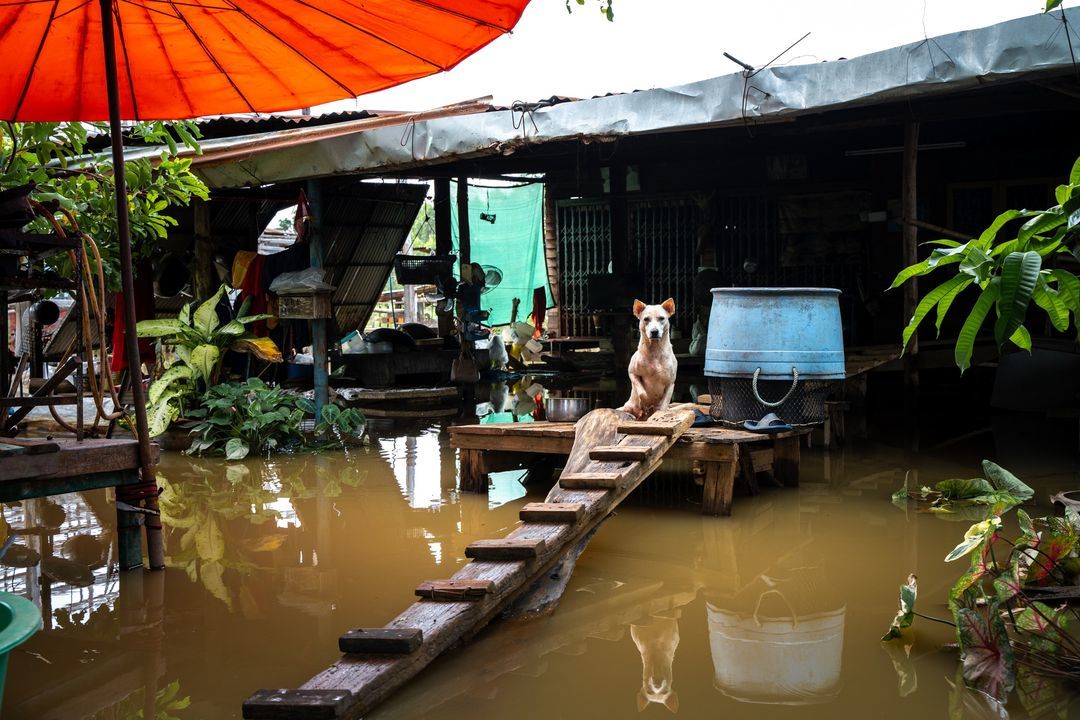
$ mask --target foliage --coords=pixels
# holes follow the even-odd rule
[[[597,0],[599,7],[601,13],[605,16],[608,21],[614,21],[613,0]],[[566,8],[568,13],[573,13],[573,7],[570,0],[566,0]],[[586,5],[586,0],[575,0],[577,5],[582,6]]]
[[[218,318],[217,306],[230,289],[224,283],[214,295],[192,312],[191,304],[185,304],[175,319],[157,319],[141,321],[137,325],[137,335],[155,338],[174,349],[177,359],[150,387],[147,395],[148,421],[151,437],[165,431],[170,423],[185,412],[193,398],[217,383],[226,351],[250,352],[260,359],[269,362],[282,362],[281,352],[271,339],[258,337],[248,332],[245,326],[272,315],[247,315],[250,299],[242,304],[235,320],[222,324]]]
[[[1065,332],[1072,327],[1080,328],[1080,278],[1067,270],[1051,267],[1056,255],[1069,254],[1080,258],[1080,158],[1073,165],[1067,184],[1057,186],[1055,193],[1056,205],[1044,210],[1008,210],[997,217],[978,237],[963,243],[948,238],[925,243],[934,247],[927,258],[900,271],[892,283],[891,289],[944,267],[954,275],[925,294],[901,336],[905,348],[923,321],[932,311],[936,312],[936,328],[939,335],[944,318],[958,297],[972,287],[978,291],[974,304],[962,326],[955,347],[955,361],[962,373],[970,366],[975,339],[988,317],[993,313],[995,342],[1000,351],[1008,341],[1024,350],[1031,350],[1031,336],[1024,323],[1032,301],[1047,317],[1056,331]]]
[[[108,132],[105,123],[6,123],[0,123],[0,191],[32,183],[36,185],[30,197],[43,203],[52,201],[73,212],[81,229],[95,239],[101,252],[108,287],[114,291],[120,288],[117,220],[115,210],[115,186],[111,159],[103,155],[86,159],[86,148],[89,136]],[[153,257],[159,242],[178,221],[169,213],[170,208],[188,205],[193,198],[209,199],[208,188],[191,170],[191,160],[178,157],[181,145],[198,152],[199,128],[191,121],[169,122],[137,122],[129,129],[132,135],[143,142],[164,145],[166,149],[156,158],[147,157],[126,161],[124,170],[128,194],[131,237],[135,259]],[[72,272],[65,254],[57,257],[57,270],[68,275]],[[45,219],[37,219],[29,229],[49,233],[51,228]]]
[[[259,594],[249,591],[245,585],[245,578],[273,563],[259,561],[286,545],[287,535],[281,531],[280,499],[287,498],[295,502],[316,497],[338,498],[346,487],[354,487],[363,480],[363,473],[348,462],[339,471],[331,472],[320,466],[313,468],[303,461],[294,459],[287,463],[246,462],[228,464],[222,474],[220,465],[205,465],[192,461],[188,470],[171,481],[161,473],[157,477],[162,490],[159,500],[163,523],[169,532],[167,565],[184,571],[192,582],[199,582],[230,611],[237,608],[248,617],[260,617]]]
[[[228,460],[241,460],[253,452],[260,454],[301,448],[316,449],[344,443],[346,438],[353,437],[363,428],[365,417],[356,409],[342,409],[333,404],[323,407],[320,420],[315,426],[314,438],[309,439],[300,428],[305,414],[314,413],[314,406],[310,401],[267,384],[257,378],[251,378],[243,383],[225,383],[212,386],[203,397],[201,407],[186,414],[199,420],[190,431],[195,437],[188,452],[194,454],[223,452]]]
[[[985,479],[951,481],[946,490],[925,490],[941,499],[949,492],[995,498],[981,505],[986,516],[969,528],[961,542],[944,558],[948,563],[970,555],[969,567],[953,586],[947,598],[961,653],[963,680],[971,687],[1002,702],[1019,685],[1021,702],[1043,703],[1053,700],[1031,675],[1074,679],[1080,675],[1080,642],[1067,632],[1069,623],[1079,617],[1075,608],[1051,605],[1047,587],[1074,586],[1079,576],[1080,514],[1068,507],[1064,517],[1032,518],[1021,509],[1016,510],[1020,536],[1013,542],[1002,536],[1002,514],[1033,494],[1029,487],[995,464],[984,460]],[[899,639],[916,615],[914,576],[901,589],[900,610],[883,640]]]

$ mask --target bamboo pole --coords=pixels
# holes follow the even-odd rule
[[[914,264],[918,261],[917,224],[917,164],[918,142],[920,126],[918,122],[910,122],[905,125],[902,173],[902,216],[907,220],[902,227],[902,265],[906,267]],[[918,451],[918,430],[917,426],[918,396],[920,384],[918,359],[919,347],[918,334],[914,333],[907,348],[904,359],[905,408],[906,431],[908,450]],[[919,301],[918,278],[911,278],[904,284],[903,307],[903,322],[904,326],[912,317]]]

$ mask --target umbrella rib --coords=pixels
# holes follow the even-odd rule
[[[438,11],[458,17],[506,33],[512,32],[512,28],[506,28],[494,23],[477,18],[471,15],[435,4],[426,0],[408,0],[415,4],[422,5]]]
[[[24,85],[14,109],[13,118],[18,118],[19,113],[28,93],[31,84],[33,80],[35,71],[46,41],[50,29],[56,14],[59,4],[59,0],[53,0],[52,9],[48,20],[39,42]]]
[[[297,3],[323,14],[357,31],[398,50],[412,57],[441,71],[448,69],[444,66],[409,50],[373,32],[346,20],[323,9],[303,0],[297,0]]]
[[[309,64],[313,68],[350,95],[356,98],[357,93],[322,67],[309,58],[297,48],[275,33],[246,11],[238,7],[235,3],[230,1],[230,5],[245,18],[286,47],[291,50],[299,57]]]
[[[201,37],[194,29],[175,3],[169,2],[175,12],[177,17],[187,28],[195,40],[203,50],[211,61],[214,64],[244,103],[248,106],[250,112],[258,114],[258,112],[219,61],[210,50]]]
[[[123,23],[120,15],[119,4],[113,4],[113,9],[112,13],[115,17],[120,45],[124,58],[125,69],[131,97],[133,116],[135,120],[139,119],[138,101],[136,95],[134,81],[131,72],[131,65],[125,38]]]

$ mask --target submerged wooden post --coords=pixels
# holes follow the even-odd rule
[[[329,403],[329,384],[327,348],[327,319],[314,319],[312,323],[312,343],[315,415],[316,421],[320,420],[322,407]],[[324,253],[322,237],[322,180],[315,179],[307,182],[306,193],[311,214],[311,218],[305,234],[309,247],[309,263],[311,267],[322,268],[324,263]]]
[[[920,123],[910,122],[905,125],[902,186],[902,213],[905,221],[902,226],[902,265],[908,267],[918,261],[917,227],[912,221],[917,220],[917,157]],[[906,431],[908,450],[918,451],[918,432],[917,423],[919,380],[918,357],[919,348],[918,333],[914,333],[908,345],[904,360],[905,408]],[[913,316],[919,300],[918,278],[911,278],[904,284],[903,307],[903,325],[907,324]]]

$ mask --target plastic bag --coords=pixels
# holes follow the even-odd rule
[[[310,267],[303,270],[283,273],[275,278],[271,283],[269,289],[273,294],[299,294],[322,290],[327,292],[336,288],[324,281],[326,269]]]

